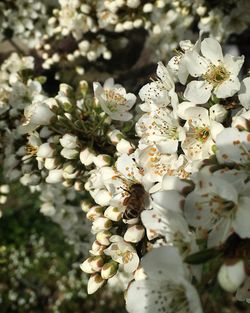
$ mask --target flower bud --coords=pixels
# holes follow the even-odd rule
[[[117,221],[121,220],[122,216],[122,213],[118,208],[110,206],[105,210],[104,215],[104,216],[113,221]]]
[[[73,93],[73,88],[67,84],[63,83],[61,83],[59,87],[59,93],[65,94],[67,97],[71,97]]]
[[[89,279],[87,287],[87,290],[88,294],[92,294],[96,292],[98,289],[102,287],[105,282],[101,276],[102,275],[95,273],[97,274],[92,274],[90,278]]]
[[[146,3],[143,7],[143,12],[146,13],[151,13],[152,12],[154,7],[153,8],[153,4],[149,3]]]
[[[106,250],[106,246],[101,245],[97,240],[95,240],[92,245],[92,248],[89,252],[93,255],[97,256],[98,255],[102,255],[104,250],[105,248]]]
[[[82,200],[80,203],[82,211],[86,213],[87,213],[92,206],[91,202],[90,202],[87,200]]]
[[[141,225],[134,225],[130,227],[129,227],[125,233],[124,238],[125,241],[135,243],[139,242],[144,236],[145,232],[145,230],[143,226]]]
[[[51,170],[55,169],[58,165],[57,159],[55,158],[46,158],[44,163],[44,167],[49,170]]]
[[[108,279],[112,277],[117,273],[118,267],[118,263],[114,261],[110,261],[110,262],[104,264],[101,270],[101,275],[103,279]]]
[[[93,161],[96,166],[96,167],[100,167],[109,166],[111,163],[111,156],[103,154],[99,154],[101,155],[95,156]]]
[[[108,135],[109,139],[111,140],[112,144],[116,145],[122,138],[124,138],[123,134],[118,130],[116,129],[114,130],[109,132]]]
[[[52,216],[54,215],[56,211],[54,205],[50,202],[46,202],[41,205],[40,212],[46,216]]]
[[[78,147],[78,142],[77,144],[78,139],[75,135],[67,134],[66,134],[59,140],[62,146],[63,147],[69,149],[74,149]]]
[[[116,146],[117,151],[121,153],[131,154],[134,150],[134,146],[128,141],[124,139],[121,139]]]
[[[74,185],[74,189],[77,191],[83,191],[84,189],[84,183],[80,180],[76,180],[78,181],[75,181]]]
[[[86,215],[87,219],[91,220],[92,221],[96,220],[98,218],[103,216],[103,207],[99,206],[92,206],[88,211]]]
[[[110,243],[109,239],[112,235],[112,233],[110,231],[106,230],[99,232],[96,234],[96,239],[101,245],[108,246]]]
[[[130,8],[137,8],[140,4],[140,0],[127,0],[127,6]]]
[[[10,192],[10,186],[6,184],[2,185],[0,187],[0,193],[7,194]]]
[[[80,90],[84,96],[85,94],[86,96],[88,89],[88,82],[84,80],[83,80],[79,82],[79,86]],[[80,46],[83,41],[79,44],[79,49],[80,47]]]
[[[96,271],[92,268],[91,263],[91,261],[93,257],[89,257],[89,258],[85,260],[81,265],[80,263],[80,269],[84,272],[88,274],[96,273],[94,272]]]
[[[211,107],[210,107],[209,111],[210,115],[210,118],[220,123],[222,123],[225,119],[227,115],[227,111],[224,107],[224,106],[220,104],[216,104]]]
[[[111,198],[111,196],[109,192],[108,191],[103,189],[104,190],[99,190],[99,191],[94,193],[90,192],[92,197],[93,197],[96,203],[102,206],[106,206],[108,205]],[[86,184],[85,185],[86,187]]]
[[[95,256],[93,257],[92,257],[90,262],[91,266],[95,272],[100,271],[101,271],[102,268],[104,263],[103,258],[100,256]]]
[[[55,151],[52,144],[50,143],[45,143],[40,145],[37,152],[37,156],[43,158],[50,158],[54,156],[55,152]]]
[[[103,230],[109,230],[112,226],[112,221],[105,217],[97,217],[99,218],[95,219],[92,225],[92,232],[95,233],[99,232]]]
[[[63,171],[69,174],[70,174],[74,173],[75,169],[75,168],[70,162],[68,163],[64,163],[63,167]]]
[[[60,153],[65,159],[67,159],[71,160],[72,159],[76,159],[78,157],[79,153],[80,152],[76,149],[71,149],[63,148]]]
[[[88,166],[92,164],[94,160],[95,155],[89,148],[85,148],[85,149],[81,151],[80,156],[80,160],[83,165]]]
[[[51,170],[50,169],[49,174],[46,178],[46,182],[48,183],[55,184],[61,182],[63,179],[63,175],[62,177],[63,171],[60,169],[53,169],[55,170]]]
[[[221,267],[218,273],[218,280],[221,287],[225,290],[232,293],[236,291],[241,284],[242,284],[246,277],[246,273],[244,261],[242,260],[238,260],[233,264],[228,264],[224,263]]]
[[[5,204],[7,201],[7,196],[5,195],[0,195],[0,204]],[[0,210],[0,218],[2,216],[2,212]]]

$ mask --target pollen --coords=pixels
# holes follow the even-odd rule
[[[36,155],[38,148],[31,145],[32,144],[27,144],[25,149],[27,153],[28,154],[34,156],[32,155]]]
[[[214,86],[215,87],[219,86],[221,84],[225,81],[229,79],[230,75],[230,73],[223,65],[219,65],[215,66],[216,65],[211,65],[209,69],[204,75],[204,79]]]

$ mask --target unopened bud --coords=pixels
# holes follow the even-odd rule
[[[125,233],[124,238],[125,241],[135,243],[139,242],[144,236],[145,234],[145,230],[143,226],[141,225],[134,225],[130,227],[129,227]]]
[[[105,210],[104,215],[104,216],[113,221],[117,221],[121,220],[122,216],[122,212],[119,209],[119,208],[114,207],[110,206]]]
[[[59,140],[61,145],[62,145],[62,147],[69,149],[73,149],[77,147],[78,147],[78,140],[76,136],[71,134],[66,134]]]
[[[48,183],[52,183],[52,184],[61,182],[63,179],[63,175],[62,177],[63,171],[60,169],[53,169],[55,170],[51,170],[50,169],[49,174],[46,178],[46,182]]]
[[[109,230],[112,226],[112,221],[105,217],[98,217],[98,218],[94,220],[92,227],[92,232],[95,233],[99,232],[103,230]]]
[[[108,133],[108,137],[109,137],[112,143],[112,144],[116,145],[120,140],[124,138],[123,134],[118,130],[116,129]]]
[[[239,260],[233,264],[223,264],[220,269],[218,273],[218,280],[221,287],[225,290],[232,293],[236,291],[241,284],[242,284],[246,277],[246,272],[245,265],[243,260]]]
[[[95,273],[97,274],[92,274],[90,278],[89,279],[87,287],[87,290],[88,294],[92,294],[96,292],[98,289],[102,287],[105,282],[105,280],[100,276],[102,275]]]
[[[45,143],[41,145],[40,145],[37,152],[37,156],[43,158],[50,158],[54,156],[55,151],[52,144],[50,143]]]
[[[101,275],[103,279],[108,279],[112,277],[117,273],[118,267],[118,263],[114,261],[110,261],[110,262],[104,264],[101,271]]]
[[[96,166],[96,167],[100,167],[109,166],[111,163],[111,157],[109,155],[101,154],[97,156],[95,156],[93,161]]]
[[[91,202],[87,200],[82,200],[80,204],[81,206],[81,210],[82,208],[83,212],[87,213],[92,206]]]
[[[131,154],[134,150],[135,149],[133,145],[128,141],[124,139],[121,139],[116,146],[117,151],[121,153]]]
[[[101,245],[97,240],[95,240],[92,245],[92,248],[89,252],[93,255],[97,256],[98,255],[102,255],[104,250],[105,248],[106,250],[106,246]]]
[[[80,156],[80,160],[83,165],[88,166],[92,164],[94,160],[95,155],[89,148],[85,148],[85,149],[81,151]]]
[[[92,268],[91,263],[91,259],[92,261],[93,257],[89,257],[89,258],[85,260],[81,265],[80,263],[80,269],[84,272],[90,274],[97,272]]]
[[[103,208],[100,206],[95,206],[91,207],[88,211],[86,215],[87,219],[91,220],[92,221],[96,220],[98,218],[103,216]]]
[[[96,234],[96,239],[101,245],[108,246],[110,243],[109,239],[112,235],[112,233],[110,231],[106,230],[99,232]]]

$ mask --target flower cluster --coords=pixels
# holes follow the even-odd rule
[[[144,1],[140,0],[107,0],[103,1],[77,0],[71,1],[67,0],[47,1],[22,0],[15,3],[8,1],[0,4],[1,14],[0,41],[8,40],[15,48],[22,50],[35,49],[37,58],[43,69],[56,69],[57,75],[61,77],[66,81],[72,81],[76,72],[81,78],[90,68],[90,64],[94,65],[101,60],[110,73],[116,70],[109,61],[112,57],[122,53],[137,50],[139,51],[136,61],[140,62],[140,52],[142,51],[141,58],[150,60],[165,59],[178,46],[178,42],[186,37],[197,38],[197,30],[208,33],[219,41],[225,41],[233,34],[241,34],[249,25],[249,3],[244,0],[230,0],[229,3],[222,1],[210,3],[204,0],[200,0],[192,2],[184,0],[173,1],[165,0]],[[135,39],[136,45],[130,43],[130,35]]]
[[[181,51],[165,67],[162,63],[158,64],[156,79],[142,87],[139,93],[142,103],[135,127],[139,139],[137,148],[133,146],[133,140],[127,151],[120,151],[117,143],[117,160],[111,167],[104,164],[90,172],[90,176],[85,184],[85,189],[89,192],[97,205],[87,207],[87,218],[92,221],[92,232],[96,237],[90,252],[91,256],[85,260],[81,266],[82,270],[91,275],[88,284],[88,292],[93,293],[107,282],[123,271],[131,275],[127,282],[136,279],[133,283],[128,285],[127,308],[129,312],[153,312],[157,311],[180,312],[184,307],[187,312],[202,312],[198,294],[191,282],[196,281],[196,286],[202,283],[203,265],[204,260],[219,258],[221,268],[218,273],[219,284],[227,291],[236,292],[238,299],[247,299],[246,290],[248,282],[246,267],[248,258],[250,201],[249,194],[249,162],[250,158],[249,105],[249,79],[245,78],[240,82],[238,75],[244,61],[244,56],[235,57],[228,54],[224,56],[218,42],[210,37],[197,41],[194,45],[187,41],[180,43]],[[105,110],[111,117],[114,112]],[[138,304],[137,300],[139,296],[143,303]],[[214,270],[211,262],[210,272]]]
[[[100,1],[60,0],[58,5],[22,0],[28,9],[23,11],[15,7],[19,15],[24,12],[24,29],[12,29],[17,37],[36,38],[28,44],[35,48],[31,56],[23,56],[13,53],[2,63],[0,71],[0,155],[3,174],[9,181],[18,180],[33,192],[39,192],[40,212],[59,224],[77,253],[85,256],[80,269],[90,275],[87,284],[88,293],[92,294],[106,284],[114,285],[120,280],[126,293],[126,309],[131,313],[176,312],[202,313],[202,300],[207,296],[206,285],[218,282],[223,290],[234,294],[239,301],[249,302],[250,188],[250,77],[243,77],[244,56],[225,54],[219,42],[226,39],[231,33],[240,33],[249,25],[248,4],[243,1],[229,1],[233,11],[225,17],[226,6],[224,2],[214,6],[206,1],[146,1],[132,0]],[[140,90],[135,87],[129,93],[125,79],[100,77],[100,83],[93,75],[89,80],[94,83],[92,89],[86,79],[84,69],[89,61],[101,68],[121,47],[126,49],[133,32],[143,38],[141,62],[147,55],[149,48],[154,50],[149,60],[168,54],[171,58],[168,63],[158,62],[156,73],[148,83],[139,82]],[[212,35],[206,39],[201,31],[195,43],[182,37],[194,38],[196,26]],[[0,185],[0,203],[4,203],[9,190],[8,185]],[[4,9],[3,34],[9,27],[6,19],[11,20],[7,9]],[[42,14],[41,33],[38,26],[29,26],[30,20],[39,23]],[[241,23],[235,28],[231,22],[240,19]],[[77,75],[71,77],[72,63]],[[32,31],[33,27],[38,33],[29,34],[25,29]],[[95,237],[90,248],[90,234]],[[83,212],[90,223],[85,222]],[[178,47],[173,57],[172,50]]]

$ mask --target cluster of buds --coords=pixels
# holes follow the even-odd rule
[[[86,216],[92,223],[92,232],[96,237],[89,252],[92,255],[81,264],[81,269],[86,273],[91,274],[88,283],[88,293],[91,294],[100,288],[111,278],[121,271],[132,274],[136,271],[139,265],[138,245],[144,237],[145,233],[144,227],[139,223],[138,219],[130,220],[127,221],[123,219],[123,213],[121,209],[112,206],[104,207],[97,205],[84,209],[87,211]]]

